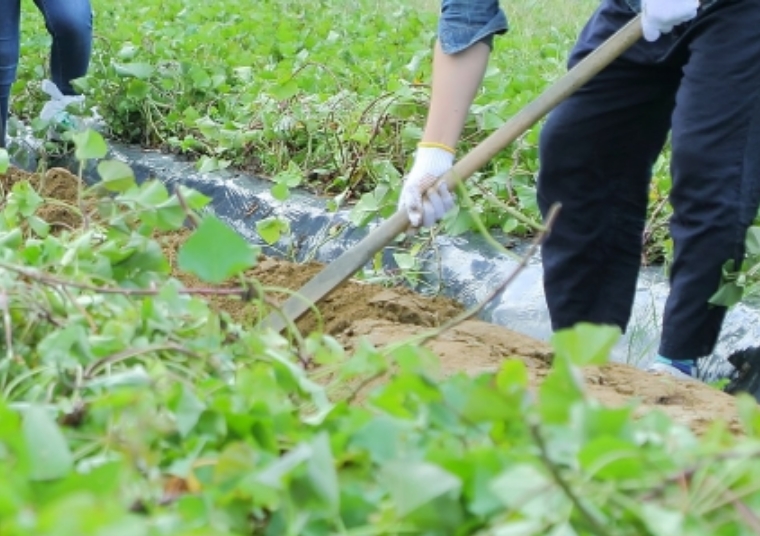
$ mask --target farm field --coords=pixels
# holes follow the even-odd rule
[[[258,321],[324,267],[265,256],[217,218],[202,211],[211,200],[182,186],[175,193],[156,180],[137,184],[128,165],[105,158],[110,139],[183,155],[204,171],[236,167],[271,178],[273,196],[286,199],[295,187],[355,208],[357,221],[394,212],[396,191],[424,119],[437,2],[262,1],[245,7],[240,2],[140,1],[119,4],[96,0],[96,38],[92,72],[81,87],[108,125],[104,138],[92,131],[75,135],[68,149],[80,162],[97,161],[102,183],[89,187],[73,171],[55,167],[29,173],[0,164],[0,492],[0,536],[380,535],[741,535],[759,532],[760,408],[750,395],[730,396],[702,382],[680,383],[606,360],[619,334],[605,327],[584,325],[555,335],[550,345],[469,317],[461,304],[442,297],[423,297],[402,286],[348,282],[283,336],[260,329]],[[559,77],[575,34],[597,2],[517,1],[504,4],[514,30],[500,40],[467,129],[462,151],[472,147]],[[534,197],[537,127],[497,158],[467,188],[486,227],[530,238],[537,215]],[[48,42],[33,9],[26,9],[20,78],[14,89],[13,113],[28,123],[38,115]],[[655,170],[647,261],[667,261],[667,155]],[[475,229],[472,213],[461,211],[445,222],[441,231],[456,234]]]

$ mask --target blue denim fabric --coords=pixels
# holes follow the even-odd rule
[[[478,42],[485,42],[488,46],[492,46],[493,36],[506,33],[508,26],[506,15],[500,7],[498,0],[443,0],[439,22],[438,36],[444,53],[453,54],[463,51]]]
[[[44,16],[46,27],[53,39],[50,54],[50,73],[51,79],[65,95],[72,95],[76,93],[70,82],[86,74],[89,66],[92,43],[92,10],[89,0],[33,0]],[[5,144],[5,128],[7,122],[11,87],[16,77],[20,47],[20,18],[21,0],[0,0],[0,148]]]

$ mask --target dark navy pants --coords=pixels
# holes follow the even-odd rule
[[[670,292],[664,312],[660,354],[673,359],[693,359],[709,355],[715,347],[726,310],[707,303],[720,285],[722,265],[730,260],[742,262],[746,232],[756,215],[760,201],[760,0],[720,0],[693,20],[651,44],[643,39],[550,114],[540,137],[539,206],[545,216],[553,202],[563,203],[559,218],[542,251],[545,292],[554,330],[563,329],[582,321],[616,325],[625,331],[631,314],[640,262],[652,168],[670,132],[672,147],[672,190],[670,199],[674,210],[670,230],[674,245],[674,260],[670,274]],[[570,57],[571,67],[635,16],[624,0],[604,0],[582,32]]]
[[[52,37],[52,45],[50,53],[50,79],[57,85],[64,95],[76,95],[75,89],[71,85],[71,81],[86,74],[89,66],[92,42],[92,13],[89,0],[33,0],[44,16],[47,29]],[[5,144],[5,131],[8,115],[11,86],[15,82],[20,48],[20,8],[21,0],[0,0],[0,148]]]

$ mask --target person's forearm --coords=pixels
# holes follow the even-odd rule
[[[490,54],[490,47],[484,43],[477,43],[466,50],[454,55],[445,54],[437,41],[434,52],[432,93],[430,106],[422,142],[442,144],[454,148],[459,140],[471,105],[484,77]]]

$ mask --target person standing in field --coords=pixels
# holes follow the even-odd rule
[[[92,10],[89,0],[33,0],[44,17],[47,29],[53,39],[50,54],[50,70],[52,81],[64,96],[73,96],[77,94],[71,83],[75,79],[82,77],[87,73],[90,61],[92,44]],[[0,0],[0,147],[4,147],[6,142],[6,130],[9,112],[11,86],[15,82],[20,51],[20,34],[21,0]]]
[[[713,354],[727,309],[708,303],[721,284],[723,266],[732,261],[737,269],[743,260],[746,231],[759,211],[760,199],[760,0],[653,0],[602,0],[584,27],[569,57],[571,68],[641,12],[644,38],[548,115],[539,140],[538,203],[544,218],[553,203],[562,203],[562,210],[542,250],[545,295],[554,331],[583,322],[614,325],[625,331],[630,320],[639,270],[652,169],[670,133],[672,148],[671,234],[675,247],[658,355],[648,370],[685,379],[698,378],[698,361]],[[443,0],[434,63],[432,98],[424,135],[400,195],[399,208],[407,210],[412,226],[432,226],[455,204],[444,183],[426,196],[420,192],[453,165],[454,150],[473,98],[482,81],[490,51],[490,36],[505,31],[506,25],[497,0]]]

